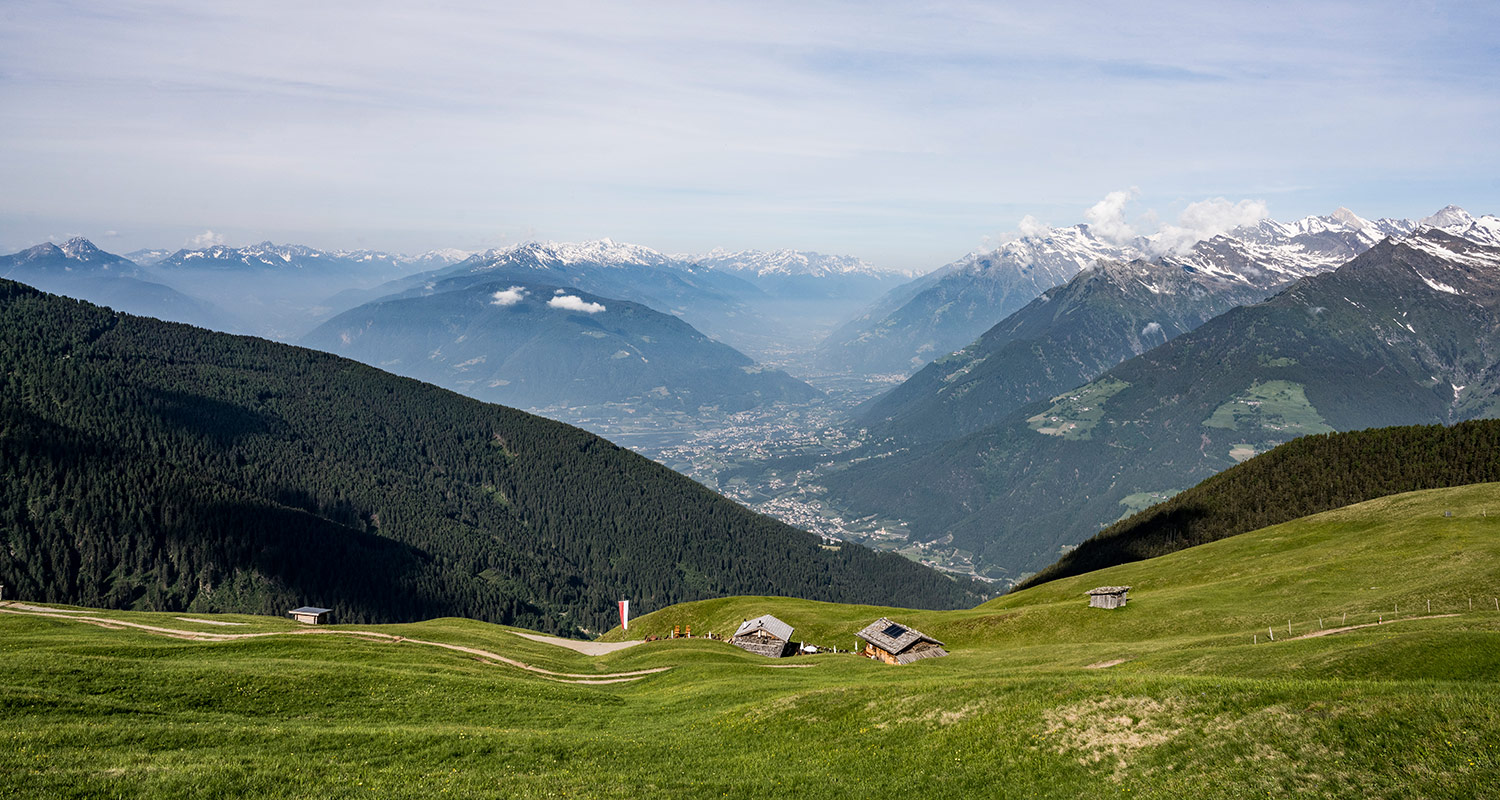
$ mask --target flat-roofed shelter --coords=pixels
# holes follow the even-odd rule
[[[1105,586],[1093,589],[1086,592],[1090,599],[1090,607],[1094,607],[1110,609],[1124,607],[1127,603],[1127,593],[1131,586]]]
[[[855,635],[866,643],[861,655],[895,665],[905,665],[921,659],[948,656],[943,643],[912,628],[906,627],[887,618],[880,618]]]
[[[791,638],[794,629],[786,623],[770,615],[764,615],[754,619],[743,621],[731,639],[731,643],[750,652],[773,658],[779,658],[787,655],[791,645]]]
[[[291,617],[297,621],[306,624],[328,624],[331,620],[331,609],[305,606],[288,612]]]

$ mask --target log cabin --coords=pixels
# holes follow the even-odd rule
[[[865,643],[860,655],[895,665],[905,665],[921,659],[948,656],[943,643],[914,629],[898,624],[887,618],[880,618],[855,635]]]
[[[732,644],[753,653],[774,658],[780,658],[794,652],[791,637],[794,629],[786,623],[770,615],[765,615],[753,619],[743,621],[731,639]]]

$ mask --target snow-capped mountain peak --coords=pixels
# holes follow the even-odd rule
[[[87,239],[80,237],[74,237],[58,247],[68,257],[77,260],[90,261],[98,258],[104,253]]]
[[[1420,225],[1446,229],[1455,228],[1466,228],[1475,222],[1475,218],[1464,209],[1458,206],[1449,204],[1432,215],[1420,220]]]
[[[1059,284],[1101,260],[1130,261],[1144,256],[1143,239],[1127,244],[1116,244],[1095,236],[1087,223],[1068,227],[1044,229],[1004,243],[994,250],[974,252],[940,270],[953,273],[999,270],[1013,270],[1025,274],[1037,272],[1041,288]]]
[[[80,237],[75,237],[61,244],[43,243],[6,257],[6,261],[13,267],[26,267],[69,272],[81,271],[86,272],[96,271],[129,276],[137,271],[137,265],[124,258],[100,249],[87,239]]]
[[[823,277],[854,274],[879,276],[896,275],[897,271],[880,269],[856,257],[786,249],[769,251],[753,250],[730,251],[723,248],[716,248],[705,254],[694,256],[677,256],[683,260],[707,268],[764,277],[776,275]]]
[[[635,265],[668,266],[681,266],[676,260],[655,250],[643,246],[616,242],[608,238],[577,243],[542,241],[530,241],[504,248],[492,249],[471,258],[465,263],[470,271],[482,271],[504,267],[526,266],[553,267],[583,264],[598,266],[619,267]]]
[[[1500,218],[1490,215],[1486,215],[1476,218],[1463,209],[1450,204],[1433,215],[1423,219],[1419,225],[1428,228],[1434,228],[1470,241],[1494,247],[1500,247]]]
[[[1329,215],[1329,218],[1343,225],[1347,228],[1355,230],[1362,230],[1376,228],[1375,224],[1358,216],[1347,208],[1341,206]]]

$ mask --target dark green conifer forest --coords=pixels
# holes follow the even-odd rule
[[[1351,432],[1312,435],[1295,439],[1201,482],[1197,486],[1109,526],[1052,565],[1017,586],[1023,588],[1124,563],[1138,561],[1340,507],[1403,492],[1500,481],[1500,420],[1473,420],[1451,426],[1435,425],[1376,428]]]
[[[828,550],[816,537],[745,509],[677,473],[576,428],[462,396],[324,353],[122,314],[0,280],[0,579],[11,597],[117,608],[277,614],[302,603],[332,607],[341,622],[394,621],[456,615],[575,635],[612,626],[615,600],[628,597],[641,613],[682,601],[734,594],[789,595],[829,601],[943,608],[970,606],[982,599],[976,589],[897,556],[850,545]]]

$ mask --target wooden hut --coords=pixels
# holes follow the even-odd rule
[[[855,635],[866,643],[860,655],[896,665],[909,664],[920,659],[940,657],[948,655],[941,642],[914,629],[898,624],[887,618],[880,618]]]
[[[794,629],[786,623],[770,615],[764,615],[754,619],[743,621],[731,639],[732,644],[753,653],[773,658],[780,658],[794,651],[790,640]]]
[[[305,606],[288,612],[291,617],[297,621],[306,624],[329,624],[330,620],[331,609]]]
[[[1090,590],[1086,593],[1090,599],[1089,603],[1091,607],[1110,609],[1124,607],[1127,603],[1127,593],[1131,586],[1104,586]]]

